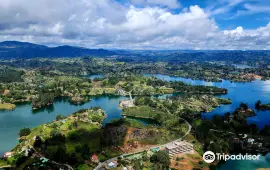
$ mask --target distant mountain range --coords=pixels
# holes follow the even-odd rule
[[[115,52],[102,49],[91,49],[79,47],[69,46],[48,47],[43,45],[39,45],[31,43],[26,42],[10,41],[5,41],[0,43],[0,59],[5,59],[26,58],[45,57],[49,58],[56,57],[76,57],[89,56],[100,57],[111,56],[116,54]]]
[[[68,46],[48,47],[44,45],[39,45],[31,43],[26,42],[10,41],[0,42],[0,59],[22,59],[42,57],[45,58],[73,57],[82,57],[87,56],[96,57],[100,57],[117,56],[117,60],[127,62],[151,62],[160,61],[174,63],[195,61],[199,62],[210,61],[224,61],[241,63],[242,62],[258,62],[270,64],[270,51],[262,50],[245,51],[237,50],[171,50],[115,50],[95,49],[81,48],[83,47]]]

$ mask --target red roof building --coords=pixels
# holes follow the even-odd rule
[[[98,163],[99,161],[98,156],[94,154],[94,156],[93,154],[91,158],[92,162]]]

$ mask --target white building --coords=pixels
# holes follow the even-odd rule
[[[13,156],[14,153],[12,152],[7,152],[4,154],[4,158],[8,158],[12,156]]]
[[[188,153],[192,151],[193,149],[193,145],[187,142],[183,141],[179,142],[173,142],[167,145],[166,144],[165,150],[167,151],[170,156],[172,156],[179,153]]]
[[[253,144],[255,140],[253,138],[249,138],[248,141],[249,144]]]

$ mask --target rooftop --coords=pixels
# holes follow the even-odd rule
[[[188,146],[193,147],[193,145],[189,143],[184,141],[179,141],[181,142],[173,142],[166,145],[167,150],[168,149],[172,149],[176,148],[180,146]]]
[[[96,155],[92,155],[92,160],[98,160],[98,156]]]

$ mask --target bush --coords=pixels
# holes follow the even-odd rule
[[[98,115],[93,115],[92,118],[91,118],[93,122],[95,122],[102,123],[103,119],[104,118]]]
[[[57,115],[56,119],[57,121],[67,118],[65,116],[61,115]]]
[[[165,151],[158,151],[158,152],[151,156],[150,161],[156,165],[156,166],[160,167],[160,165],[161,165],[163,169],[168,169],[170,164],[170,159],[169,154]]]
[[[59,131],[55,129],[54,129],[50,132],[50,136],[53,137],[58,135],[61,134],[60,131]]]
[[[31,132],[30,128],[24,128],[20,130],[19,135],[20,137],[29,135]]]

